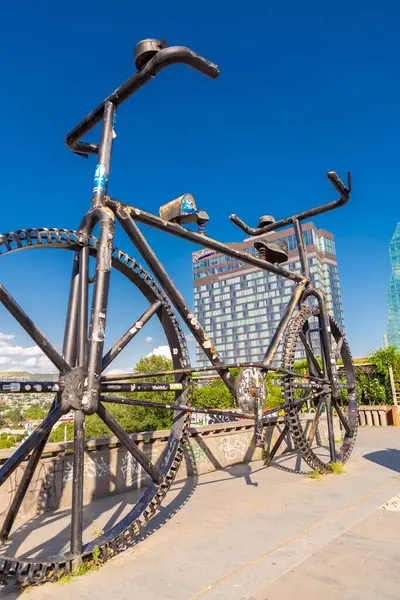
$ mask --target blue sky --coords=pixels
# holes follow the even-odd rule
[[[387,290],[390,272],[388,244],[399,218],[398,187],[400,123],[399,102],[399,5],[394,2],[285,2],[219,3],[155,2],[148,6],[122,0],[116,5],[97,0],[59,2],[22,0],[3,4],[0,41],[2,56],[2,141],[0,145],[2,172],[2,231],[45,226],[76,228],[90,201],[95,158],[85,161],[67,151],[63,139],[68,130],[134,71],[133,46],[143,37],[168,38],[169,44],[187,45],[221,66],[221,77],[214,82],[181,65],[163,72],[119,109],[109,192],[113,196],[157,214],[160,205],[186,192],[194,193],[198,206],[210,213],[209,234],[225,241],[241,240],[243,236],[227,219],[234,212],[255,225],[260,214],[273,214],[276,219],[336,197],[324,176],[329,169],[353,173],[354,192],[348,207],[315,219],[316,225],[335,233],[347,333],[355,357],[381,345],[387,314]],[[44,251],[5,257],[2,261],[2,281],[57,345],[61,345],[63,313],[70,257]],[[184,295],[192,299],[191,252],[196,248],[152,230],[145,231]],[[109,340],[122,333],[141,309],[140,303],[127,304],[122,285],[111,297]],[[116,366],[127,368],[164,341],[154,324]],[[28,340],[2,309],[0,316],[0,331],[15,338],[2,341],[12,347],[29,347]],[[116,240],[125,250],[129,245],[120,232]],[[4,361],[0,368],[13,368]]]

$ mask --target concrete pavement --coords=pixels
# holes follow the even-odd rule
[[[400,501],[381,507],[400,493],[400,428],[362,428],[346,475],[325,477],[318,482],[292,470],[300,466],[293,457],[280,457],[271,468],[264,469],[261,462],[235,466],[175,485],[162,510],[149,525],[147,537],[136,546],[112,560],[97,571],[64,585],[50,584],[24,592],[30,600],[48,600],[56,595],[59,600],[67,600],[78,597],[82,600],[196,600],[270,600],[274,598],[303,600],[358,599],[391,600],[400,598],[399,560],[400,556]],[[98,525],[124,513],[128,499],[121,495],[99,501],[91,507],[92,514],[97,514]],[[48,539],[64,529],[60,524],[66,515],[42,524],[32,534],[32,540]],[[19,597],[18,591],[2,591],[3,596],[9,600]],[[15,542],[18,553],[25,550],[21,542]]]

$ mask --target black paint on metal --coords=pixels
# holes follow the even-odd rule
[[[42,351],[62,374],[69,372],[70,367],[64,359],[51,344],[44,334],[39,329],[36,325],[14,299],[4,286],[0,284],[0,301],[4,306],[22,327],[25,331],[39,347]]]
[[[139,379],[153,376],[165,376],[175,374],[189,374],[212,371],[218,371],[228,369],[251,367],[255,367],[265,372],[269,371],[274,372],[278,375],[290,375],[295,378],[309,379],[311,381],[322,382],[326,382],[326,379],[319,377],[315,377],[299,373],[278,367],[266,366],[265,364],[256,362],[245,362],[241,363],[234,363],[218,365],[212,365],[204,367],[181,369],[176,369],[152,372],[137,372],[106,375],[101,377],[101,381],[120,381],[128,379]]]
[[[327,177],[341,196],[337,200],[314,208],[280,220],[259,228],[252,228],[247,225],[236,215],[231,215],[229,219],[247,234],[251,236],[256,236],[277,230],[288,225],[294,224],[295,221],[302,221],[345,205],[349,201],[351,190],[351,183],[350,172],[348,175],[348,182],[347,189],[338,176],[334,171],[328,171]]]
[[[8,538],[13,525],[33,477],[35,471],[49,438],[50,432],[37,444],[30,455],[17,489],[12,499],[0,531],[0,540],[5,542]],[[76,361],[76,331],[78,304],[77,306],[79,280],[78,282],[78,254],[76,253],[74,257],[71,280],[70,293],[66,320],[63,350],[63,355],[67,363],[71,365]],[[60,402],[60,394],[57,394],[52,403],[50,413]],[[26,382],[21,382],[20,386],[26,385]],[[34,383],[30,382],[30,385],[34,387]],[[43,386],[43,382],[36,384]]]
[[[302,282],[306,279],[301,275],[294,273],[276,265],[260,259],[242,251],[236,250],[207,236],[191,231],[176,223],[166,221],[156,216],[139,209],[109,198],[106,203],[115,212],[123,227],[125,228],[124,224],[121,220],[128,221],[129,216],[134,220],[197,244],[201,246],[215,251],[223,255],[230,256],[238,261],[255,266],[266,272],[271,272],[298,283]]]
[[[263,360],[263,364],[267,367],[269,367],[276,353],[288,327],[291,319],[302,296],[305,288],[308,283],[305,279],[303,282],[297,285],[294,289],[291,297],[287,305],[284,313],[270,341]]]
[[[62,415],[59,405],[56,405],[54,409],[50,411],[48,415],[29,437],[17,448],[13,454],[4,464],[0,469],[0,487],[6,480],[15,470],[28,456],[32,451],[50,432],[52,428]]]
[[[100,417],[107,426],[119,440],[132,456],[143,468],[150,476],[155,483],[161,483],[164,479],[157,469],[147,457],[139,448],[138,446],[105,408],[101,403],[99,403],[97,412]]]
[[[298,251],[301,265],[302,269],[302,274],[308,279],[310,279],[310,271],[308,262],[308,258],[304,243],[303,232],[301,223],[298,219],[294,219],[293,223],[294,227],[297,244]]]
[[[102,360],[102,370],[103,372],[120,353],[142,328],[157,311],[163,303],[159,300],[157,300],[136,320],[128,330],[113,346],[105,355]]]
[[[71,553],[74,559],[79,562],[82,552],[83,518],[83,504],[84,482],[84,464],[85,458],[84,454],[85,444],[85,414],[80,410],[75,411],[74,426],[74,442],[73,465],[72,500],[71,525]]]
[[[223,366],[223,362],[206,333],[198,321],[193,312],[186,303],[182,295],[176,287],[154,252],[145,238],[138,228],[129,211],[119,205],[113,205],[112,208],[117,208],[116,215],[119,221],[129,237],[147,263],[165,291],[168,295],[171,301],[212,364]],[[219,374],[235,399],[236,391],[233,378],[228,369],[220,370]]]

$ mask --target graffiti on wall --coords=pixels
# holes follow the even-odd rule
[[[107,463],[103,457],[99,459],[89,459],[85,461],[84,466],[84,476],[90,478],[97,478],[106,476],[112,474],[112,467],[108,461]],[[65,465],[63,476],[63,482],[65,483],[73,479],[73,463],[68,461]]]
[[[138,481],[141,469],[140,465],[135,461],[130,453],[126,453],[122,460],[121,466],[120,468],[125,480],[126,484],[131,485],[135,484]]]
[[[242,434],[238,434],[234,435],[230,435],[223,438],[219,447],[220,452],[224,455],[227,460],[233,460],[239,458],[243,458],[250,444],[250,440],[246,436]]]
[[[201,464],[209,462],[208,451],[209,450],[202,448],[198,443],[194,443],[189,445],[189,451],[190,449],[191,456],[194,462],[197,466]]]

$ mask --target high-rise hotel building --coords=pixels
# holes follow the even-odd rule
[[[262,361],[268,343],[285,309],[291,293],[293,282],[209,250],[205,249],[193,253],[194,301],[194,309],[198,319],[213,341],[216,348],[226,362],[247,361]],[[342,306],[334,237],[331,233],[315,227],[313,223],[309,222],[303,225],[304,237],[313,284],[324,292],[327,300],[328,312],[333,315],[340,327],[344,330]],[[300,271],[300,265],[294,229],[290,228],[262,236],[272,241],[284,240],[288,243],[289,255],[288,261],[282,265],[289,270]],[[254,237],[241,242],[228,245],[258,257],[258,253],[254,246]],[[197,347],[197,366],[206,366],[209,362],[201,348]]]

